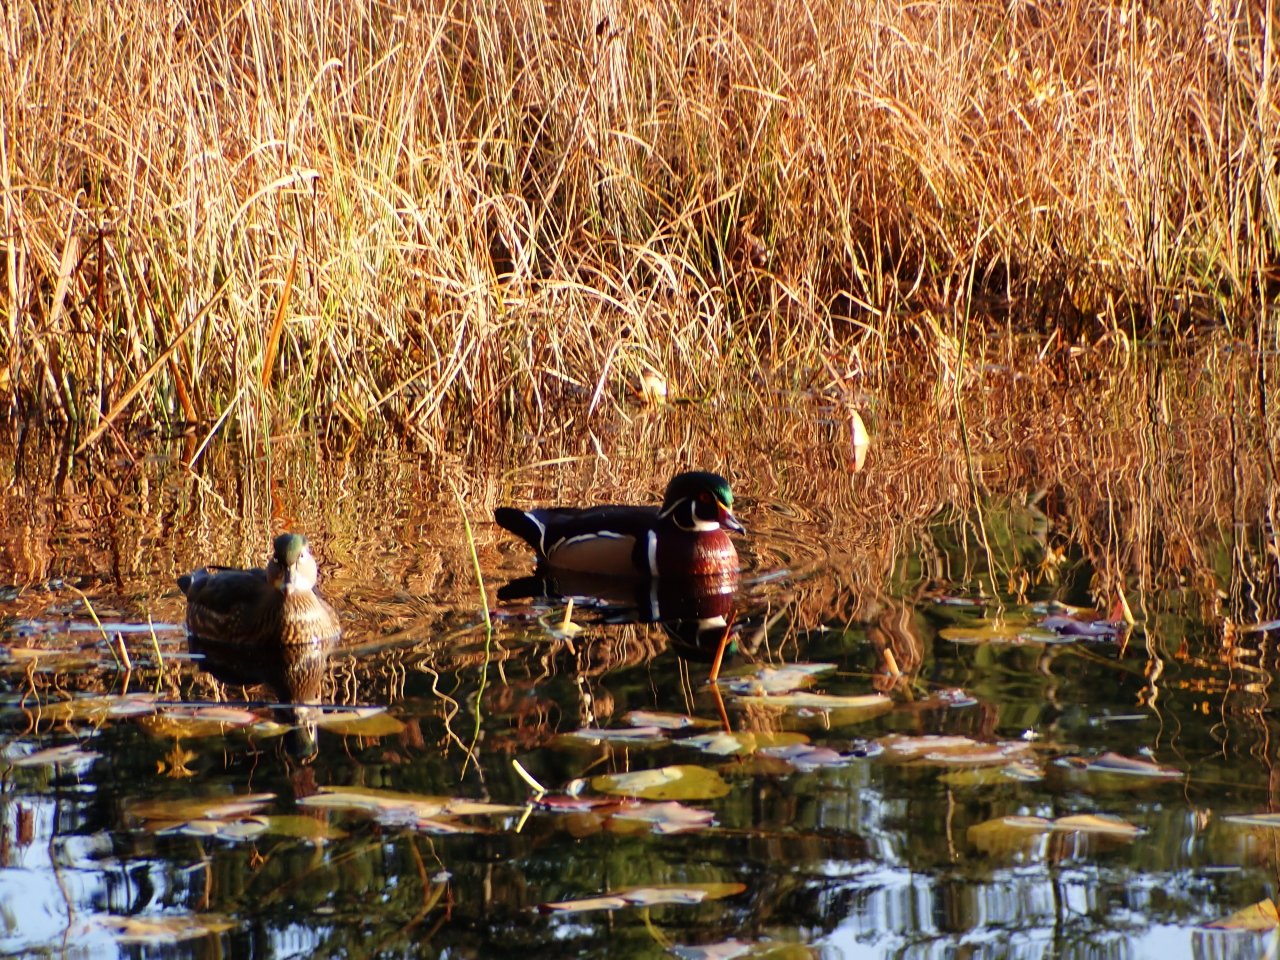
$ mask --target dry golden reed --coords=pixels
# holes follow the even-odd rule
[[[947,371],[971,324],[1076,336],[1179,332],[1207,323],[1269,343],[1278,335],[1266,305],[1280,278],[1277,14],[1273,1],[1033,2],[782,0],[531,0],[392,2],[273,0],[177,4],[143,0],[12,0],[0,16],[0,388],[12,408],[95,426],[102,420],[237,422],[252,435],[309,421],[391,426],[427,438],[461,416],[476,424],[558,417],[561,398],[609,404],[650,373],[688,397],[751,381],[806,386],[831,361],[877,364],[918,342]]]

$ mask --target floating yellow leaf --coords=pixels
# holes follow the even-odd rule
[[[1104,834],[1129,838],[1135,837],[1142,833],[1140,828],[1117,817],[1097,814],[1078,814],[1061,817],[1053,822],[1053,830],[1060,832],[1065,831],[1095,834]]]
[[[970,841],[981,850],[988,853],[1008,852],[1024,846],[1037,835],[1052,833],[1068,833],[1130,840],[1141,834],[1141,829],[1117,817],[1095,814],[1068,815],[1054,820],[1036,817],[1008,816],[987,821],[970,827],[968,833]]]
[[[255,817],[233,819],[199,819],[183,822],[148,821],[148,827],[160,834],[176,834],[235,842],[255,839],[268,831],[267,818]]]
[[[700,800],[717,798],[729,793],[730,787],[716,771],[694,765],[676,765],[630,773],[596,776],[590,781],[593,789],[605,793],[638,797],[651,800]]]
[[[1145,789],[1169,780],[1180,779],[1184,774],[1176,768],[1160,765],[1144,759],[1129,758],[1113,753],[1106,753],[1094,758],[1076,757],[1065,757],[1058,760],[1050,767],[1050,771],[1065,779],[1074,787],[1096,793],[1121,791],[1128,792]]]
[[[645,743],[655,741],[663,741],[667,739],[663,730],[655,726],[648,727],[612,728],[602,728],[588,727],[565,734],[566,737],[595,742]]]
[[[988,743],[961,736],[920,736],[890,735],[880,739],[879,744],[884,749],[883,758],[885,762],[910,762],[920,764],[967,766],[998,766],[1017,761],[1030,761],[1034,756],[1031,746],[1023,741],[999,741]]]
[[[232,729],[248,726],[259,720],[258,715],[245,709],[215,705],[207,706],[166,708],[161,712],[141,718],[140,723],[154,736],[181,738],[199,738],[223,735]]]
[[[695,726],[703,726],[710,725],[711,721],[698,719],[682,714],[643,710],[633,710],[624,715],[623,719],[632,726],[641,727],[656,727],[663,730],[680,730]]]
[[[209,797],[187,797],[137,802],[127,806],[127,812],[138,819],[183,822],[199,819],[217,819],[224,820],[236,818],[252,813],[275,798],[273,793],[238,795],[220,795]]]
[[[1028,763],[1020,762],[1003,765],[986,765],[952,770],[941,775],[938,779],[950,786],[960,788],[967,787],[998,786],[1043,779],[1043,772],[1037,767]]]
[[[1112,752],[1106,752],[1089,761],[1085,769],[1091,773],[1100,773],[1168,779],[1177,779],[1183,776],[1182,770],[1169,766],[1164,766],[1144,758],[1131,758]]]
[[[1051,821],[1041,817],[1008,816],[986,821],[969,827],[967,834],[970,842],[979,850],[990,855],[1006,854],[1025,849],[1052,829]]]
[[[736,895],[746,890],[745,884],[733,882],[729,883],[701,883],[627,888],[598,896],[576,900],[545,903],[538,908],[545,913],[582,912],[603,909],[617,909],[628,906],[691,905]]]
[[[320,787],[320,792],[299,800],[299,805],[316,808],[335,808],[361,810],[376,814],[409,816],[425,819],[443,816],[490,815],[508,815],[522,812],[524,807],[490,803],[462,798],[449,798],[356,787],[338,788],[340,787]]]
[[[856,408],[849,408],[850,420],[851,466],[854,473],[859,472],[863,467],[865,463],[870,444],[870,438],[862,417]]]
[[[817,675],[834,670],[836,665],[829,663],[796,663],[778,667],[759,667],[746,674],[732,674],[724,682],[734,694],[745,695],[781,694],[810,686]]]
[[[1222,818],[1224,822],[1245,826],[1272,829],[1280,829],[1280,813],[1265,813],[1261,814],[1232,815]]]
[[[679,739],[678,744],[690,746],[705,752],[721,756],[750,754],[765,748],[782,747],[808,743],[809,738],[802,733],[792,732],[730,732],[720,731]]]
[[[1060,643],[1073,638],[1062,636],[1051,630],[1037,628],[1028,623],[988,622],[972,627],[951,626],[939,630],[939,636],[951,642],[970,645],[1000,643],[1008,644],[1039,643]]]
[[[1263,933],[1277,929],[1280,925],[1280,918],[1275,901],[1268,899],[1254,904],[1232,914],[1226,918],[1206,923],[1207,927],[1216,929],[1239,930]]]
[[[39,750],[27,755],[17,757],[8,761],[14,766],[20,767],[64,764],[88,761],[98,758],[101,754],[84,750],[77,744],[71,743]]]
[[[102,723],[109,719],[148,714],[154,712],[156,697],[152,694],[131,694],[125,695],[83,697],[25,708],[42,720],[58,723],[79,722]]]
[[[347,836],[346,832],[316,817],[293,814],[265,817],[270,834],[317,842],[341,839]]]
[[[625,803],[609,818],[608,825],[616,831],[619,824],[631,823],[659,834],[674,834],[704,829],[714,824],[714,814],[710,811],[687,806],[677,801],[667,801],[655,803]]]
[[[109,932],[122,944],[169,944],[233,930],[237,924],[222,916],[210,914],[166,914],[158,916],[129,916],[101,915],[94,918],[93,923]]]
[[[181,779],[197,775],[187,764],[196,758],[195,753],[184,748],[179,743],[175,742],[172,748],[166,755],[164,760],[157,762],[157,772],[173,779]]]
[[[405,728],[405,723],[388,713],[383,707],[349,711],[327,712],[315,721],[317,726],[331,733],[372,738],[399,735]]]
[[[737,697],[736,702],[747,705],[755,705],[784,710],[801,711],[820,711],[838,714],[838,721],[844,723],[857,722],[873,718],[891,710],[893,706],[892,699],[880,693],[848,696],[799,692],[794,693],[763,695],[750,695]]]

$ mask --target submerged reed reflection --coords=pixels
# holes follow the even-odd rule
[[[214,445],[194,475],[158,449],[83,469],[34,434],[0,487],[4,516],[0,702],[6,786],[0,801],[3,900],[43,883],[48,893],[0,934],[4,952],[44,953],[64,942],[67,910],[149,918],[219,912],[230,925],[204,935],[222,953],[424,954],[649,955],[661,929],[690,951],[801,944],[809,952],[925,955],[1009,940],[1026,955],[1073,955],[1098,942],[1145,956],[1163,936],[1184,947],[1274,884],[1275,725],[1276,585],[1265,433],[1198,363],[1165,380],[1159,405],[1148,402],[1142,376],[1063,390],[1050,366],[1029,365],[1024,378],[973,371],[984,389],[965,395],[967,436],[946,404],[912,380],[867,408],[878,452],[856,476],[834,452],[820,397],[798,400],[771,421],[727,407],[667,409],[609,425],[603,458],[585,429],[459,446],[455,459],[417,459],[381,449],[327,461],[310,440],[261,452]],[[447,479],[474,522],[502,502],[652,501],[670,462],[721,450],[752,537],[740,539],[741,579],[692,590],[668,579],[603,587],[558,575],[503,590],[491,633],[479,622],[472,544],[491,603],[495,585],[529,569],[529,551],[493,525],[476,522],[468,544]],[[341,600],[343,641],[292,647],[191,642],[204,674],[182,659],[174,575],[210,555],[245,564],[261,551],[262,531],[288,524],[314,530],[326,549],[326,587]],[[323,728],[305,787],[287,782],[288,763],[261,763],[264,732],[251,724],[204,737],[130,716],[223,696],[217,681],[264,686],[294,722],[319,702],[386,706],[384,725]],[[728,792],[685,804],[696,830],[669,810],[642,826],[573,804],[570,785],[694,766],[718,775]],[[171,833],[119,813],[191,797],[216,801],[257,795],[250,835]],[[627,888],[695,890],[697,884],[746,883],[744,893],[713,901],[543,918],[533,907]],[[393,816],[384,808],[439,800],[492,800],[530,813],[483,823]],[[1119,589],[1134,608],[1134,627],[1072,636],[1053,631],[1049,604],[1087,605],[1108,620]],[[670,649],[705,659],[727,624],[745,650],[718,686]],[[296,802],[338,790],[386,805],[376,816]],[[583,631],[571,645],[549,630],[562,598],[576,598]],[[1108,755],[1157,763],[1177,778],[1100,767]],[[1036,839],[1007,849],[974,839],[1027,828]],[[134,660],[130,680],[113,665],[116,625]],[[182,779],[157,770],[182,736]],[[513,759],[551,792],[535,802]],[[1218,931],[1257,952],[1255,933]]]

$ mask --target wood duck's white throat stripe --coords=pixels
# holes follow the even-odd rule
[[[718,520],[704,520],[698,517],[696,507],[687,497],[675,501],[668,507],[660,512],[659,516],[663,518],[672,517],[676,525],[680,529],[691,532],[710,532],[720,529],[721,525]],[[677,508],[685,504],[691,504],[690,514],[693,521],[691,525],[687,525],[674,515]]]
[[[646,554],[648,562],[650,576],[655,578],[659,575],[657,551],[657,537],[655,531],[651,530],[646,534]]]
[[[659,516],[664,518],[670,515],[681,505],[688,502],[688,498],[681,498],[672,502],[671,505],[659,511]]]

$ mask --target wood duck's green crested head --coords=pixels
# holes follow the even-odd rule
[[[666,490],[660,516],[671,519],[681,529],[694,532],[709,532],[722,528],[742,533],[745,529],[732,512],[733,495],[727,480],[718,474],[702,471],[690,471],[678,475],[672,479]]]
[[[273,554],[267,568],[268,579],[273,587],[284,592],[291,590],[313,590],[318,577],[317,564],[303,535],[295,533],[283,533],[275,538],[273,545]]]

